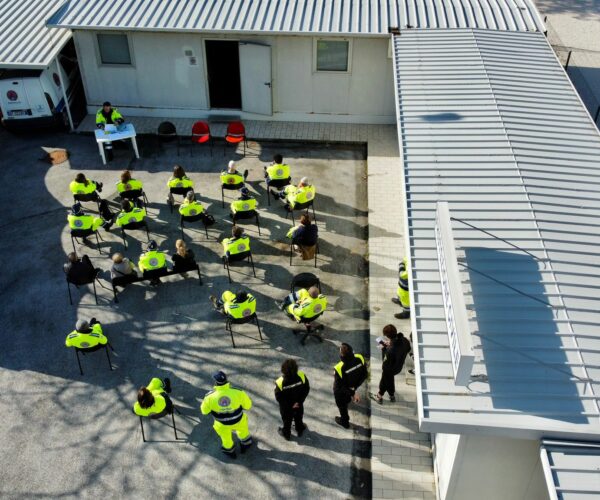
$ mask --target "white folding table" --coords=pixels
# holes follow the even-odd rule
[[[136,156],[139,160],[139,153],[137,145],[135,128],[130,122],[120,127],[120,130],[108,125],[104,130],[98,128],[95,132],[95,135],[101,157],[104,165],[106,164],[106,160],[104,148],[104,142],[112,142],[120,140],[130,139]]]

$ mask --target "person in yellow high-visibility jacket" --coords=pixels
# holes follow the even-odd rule
[[[236,452],[232,433],[236,433],[241,445],[241,453],[245,453],[251,446],[253,442],[248,427],[248,420],[244,410],[249,411],[252,406],[252,402],[248,395],[242,390],[231,386],[226,375],[223,371],[218,371],[212,374],[215,384],[213,390],[206,394],[202,402],[200,410],[203,415],[213,414],[214,420],[213,428],[222,441],[222,452],[232,458],[236,458]]]
[[[401,306],[402,310],[401,313],[396,313],[394,316],[398,319],[405,319],[410,317],[410,295],[408,273],[408,269],[407,258],[405,257],[399,266],[399,276],[397,292],[397,297],[392,298],[392,302]]]

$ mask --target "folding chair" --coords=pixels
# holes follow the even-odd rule
[[[182,195],[184,198],[189,191],[194,191],[194,189],[190,187],[173,187],[168,189],[170,194],[171,195]],[[171,196],[169,196],[168,203],[170,210],[170,212],[173,213],[174,205],[171,200],[174,198]]]
[[[200,220],[204,226],[206,237],[209,240],[208,227],[205,221],[205,214],[198,214],[191,216],[186,216],[180,215],[181,240],[185,240],[184,227],[184,222],[196,222]]]
[[[230,272],[230,265],[234,262],[239,262],[243,261],[247,259],[251,264],[253,272],[254,277],[256,277],[255,269],[252,256],[251,250],[246,252],[242,252],[228,256],[224,255],[223,258],[223,262],[224,268],[226,268],[228,273],[229,283],[232,283]]]
[[[97,192],[92,192],[94,193],[84,194],[73,194],[74,201],[77,202],[94,202],[97,204],[98,212],[100,212],[100,200],[101,200]]]
[[[246,135],[245,128],[244,124],[240,121],[229,122],[226,134],[224,138],[225,139],[224,150],[224,157],[226,150],[227,143],[236,145],[243,142],[243,155],[245,158],[247,144],[247,140]]]
[[[294,253],[294,243],[290,241],[290,266],[292,266],[292,261]],[[314,264],[315,269],[317,266],[317,256],[319,253],[319,249],[318,242],[314,245],[317,247],[315,249]],[[301,245],[297,245],[301,247],[303,246]]]
[[[209,124],[203,121],[199,121],[193,124],[191,134],[191,141],[190,156],[194,155],[193,154],[194,144],[203,144],[208,143],[210,147],[211,158],[213,154],[212,150],[213,148],[213,138],[211,134]]]
[[[101,349],[105,349],[110,371],[114,370],[113,369],[111,361],[108,350],[109,346],[114,353],[114,350],[109,341],[106,345],[99,344],[93,347],[89,348],[80,348],[74,347],[81,376],[84,374],[82,368],[79,353],[80,351],[85,357],[85,354],[97,351]]]
[[[143,422],[143,418],[148,418],[153,420],[157,420],[165,416],[170,414],[172,418],[172,423],[174,431],[175,441],[181,439],[178,437],[174,415],[174,412],[177,412],[177,414],[182,415],[172,402],[166,395],[162,395],[167,399],[167,407],[163,412],[145,417],[139,416],[143,442],[148,442],[145,437]]]
[[[242,220],[255,219],[257,225],[259,236],[261,235],[259,217],[257,210],[249,210],[247,211],[236,212],[232,217],[234,224],[238,224],[238,221]]]
[[[70,234],[74,252],[76,253],[75,240],[79,244],[78,238],[85,238],[92,235],[96,236],[98,250],[101,255],[102,251],[100,245],[100,241],[104,241],[97,231],[93,231],[92,229],[71,229]]]
[[[291,213],[292,224],[295,224],[294,211],[299,211],[306,210],[306,214],[309,215],[309,208],[313,207],[312,208],[313,214],[313,218],[315,225],[317,222],[316,215],[314,207],[314,199],[304,203],[296,203],[293,209],[288,207],[286,214],[286,220],[288,216]]]
[[[157,130],[157,135],[158,141],[161,147],[165,144],[175,141],[177,146],[177,154],[179,157],[180,151],[180,137],[177,133],[176,127],[173,123],[168,121],[163,121],[165,122],[160,123]]]
[[[224,199],[224,190],[232,190],[236,191],[242,189],[240,188],[244,187],[244,182],[237,184],[221,184],[222,204],[222,208],[226,207],[225,206]]]
[[[280,190],[285,187],[291,184],[291,176],[286,179],[272,179],[266,178],[266,184],[268,204],[270,207],[271,203],[270,198],[271,200],[270,188],[272,187]]]
[[[258,329],[260,340],[263,341],[261,330],[259,323],[258,318],[256,313],[249,316],[241,318],[233,318],[229,316],[226,317],[225,328],[230,333],[233,347],[236,348],[233,332],[232,325],[237,324],[246,324],[251,322],[255,323]]]
[[[124,288],[129,284],[141,281],[141,279],[135,275],[128,275],[124,276],[113,277],[111,281],[114,297],[114,302],[117,303],[119,302],[117,296],[117,286]]]
[[[150,235],[148,225],[145,219],[141,221],[132,222],[121,226],[121,231],[122,235],[123,243],[127,250],[126,231],[138,230],[144,229],[146,231],[148,242],[150,239]]]
[[[149,204],[148,199],[145,193],[142,189],[137,189],[135,190],[130,190],[119,193],[121,200],[125,199],[134,202],[141,197],[146,207]]]
[[[68,293],[70,305],[73,305],[72,297],[70,289],[70,285],[72,284],[77,287],[88,284],[92,284],[95,298],[96,305],[98,305],[97,293],[95,285],[96,280],[99,280],[99,274],[100,270],[96,269],[93,277],[88,281],[80,283],[76,283],[69,280],[67,275],[66,278],[68,289]]]
[[[319,324],[314,324],[315,320],[319,318],[325,311],[323,310],[316,315],[310,318],[302,318],[299,323],[304,326],[304,330],[298,329],[292,329],[293,335],[302,334],[301,344],[304,345],[309,336],[316,338],[319,342],[323,342],[323,339],[320,333],[324,328],[324,326]],[[319,293],[322,293],[320,279],[315,275],[311,273],[301,273],[293,277],[291,284],[291,292],[295,292],[298,289],[304,288],[307,289],[313,286],[317,286]],[[286,314],[292,319],[297,322],[295,318],[286,312]]]

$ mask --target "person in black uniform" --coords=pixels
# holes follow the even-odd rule
[[[383,397],[387,391],[391,402],[395,402],[395,382],[394,377],[401,372],[406,358],[411,350],[411,346],[410,342],[402,333],[398,332],[394,326],[390,324],[383,327],[383,333],[386,338],[381,344],[383,360],[382,369],[382,374],[379,386],[379,390],[377,394],[373,395],[373,399],[379,404],[383,404]]]
[[[356,404],[360,401],[360,397],[356,392],[359,386],[366,380],[368,373],[364,357],[360,354],[355,354],[350,344],[342,343],[339,350],[340,356],[340,362],[335,365],[334,370],[334,382],[333,389],[335,401],[340,413],[340,417],[335,417],[335,422],[339,425],[347,429],[350,427],[349,420],[348,406],[353,400]]]
[[[303,421],[303,415],[304,411],[303,404],[310,390],[309,382],[306,376],[302,371],[298,370],[298,365],[294,359],[286,359],[281,366],[282,377],[278,378],[275,383],[275,397],[279,404],[283,427],[278,427],[278,433],[287,440],[290,440],[291,434],[291,425],[293,420],[298,437],[301,437],[303,433],[307,428]]]

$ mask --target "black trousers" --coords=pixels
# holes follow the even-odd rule
[[[390,396],[394,396],[395,392],[395,381],[394,379],[396,374],[394,372],[386,370],[382,371],[381,379],[379,385],[379,394],[383,396],[387,392]]]
[[[343,424],[348,424],[350,420],[349,418],[348,407],[352,399],[352,397],[348,395],[342,394],[338,394],[334,393],[335,402],[339,410],[341,419]]]
[[[283,434],[288,437],[291,435],[291,426],[293,420],[296,431],[300,430],[304,427],[303,420],[303,415],[304,411],[302,403],[300,404],[300,407],[296,409],[289,407],[283,408],[285,407],[280,406],[280,413],[282,418],[283,426]]]

